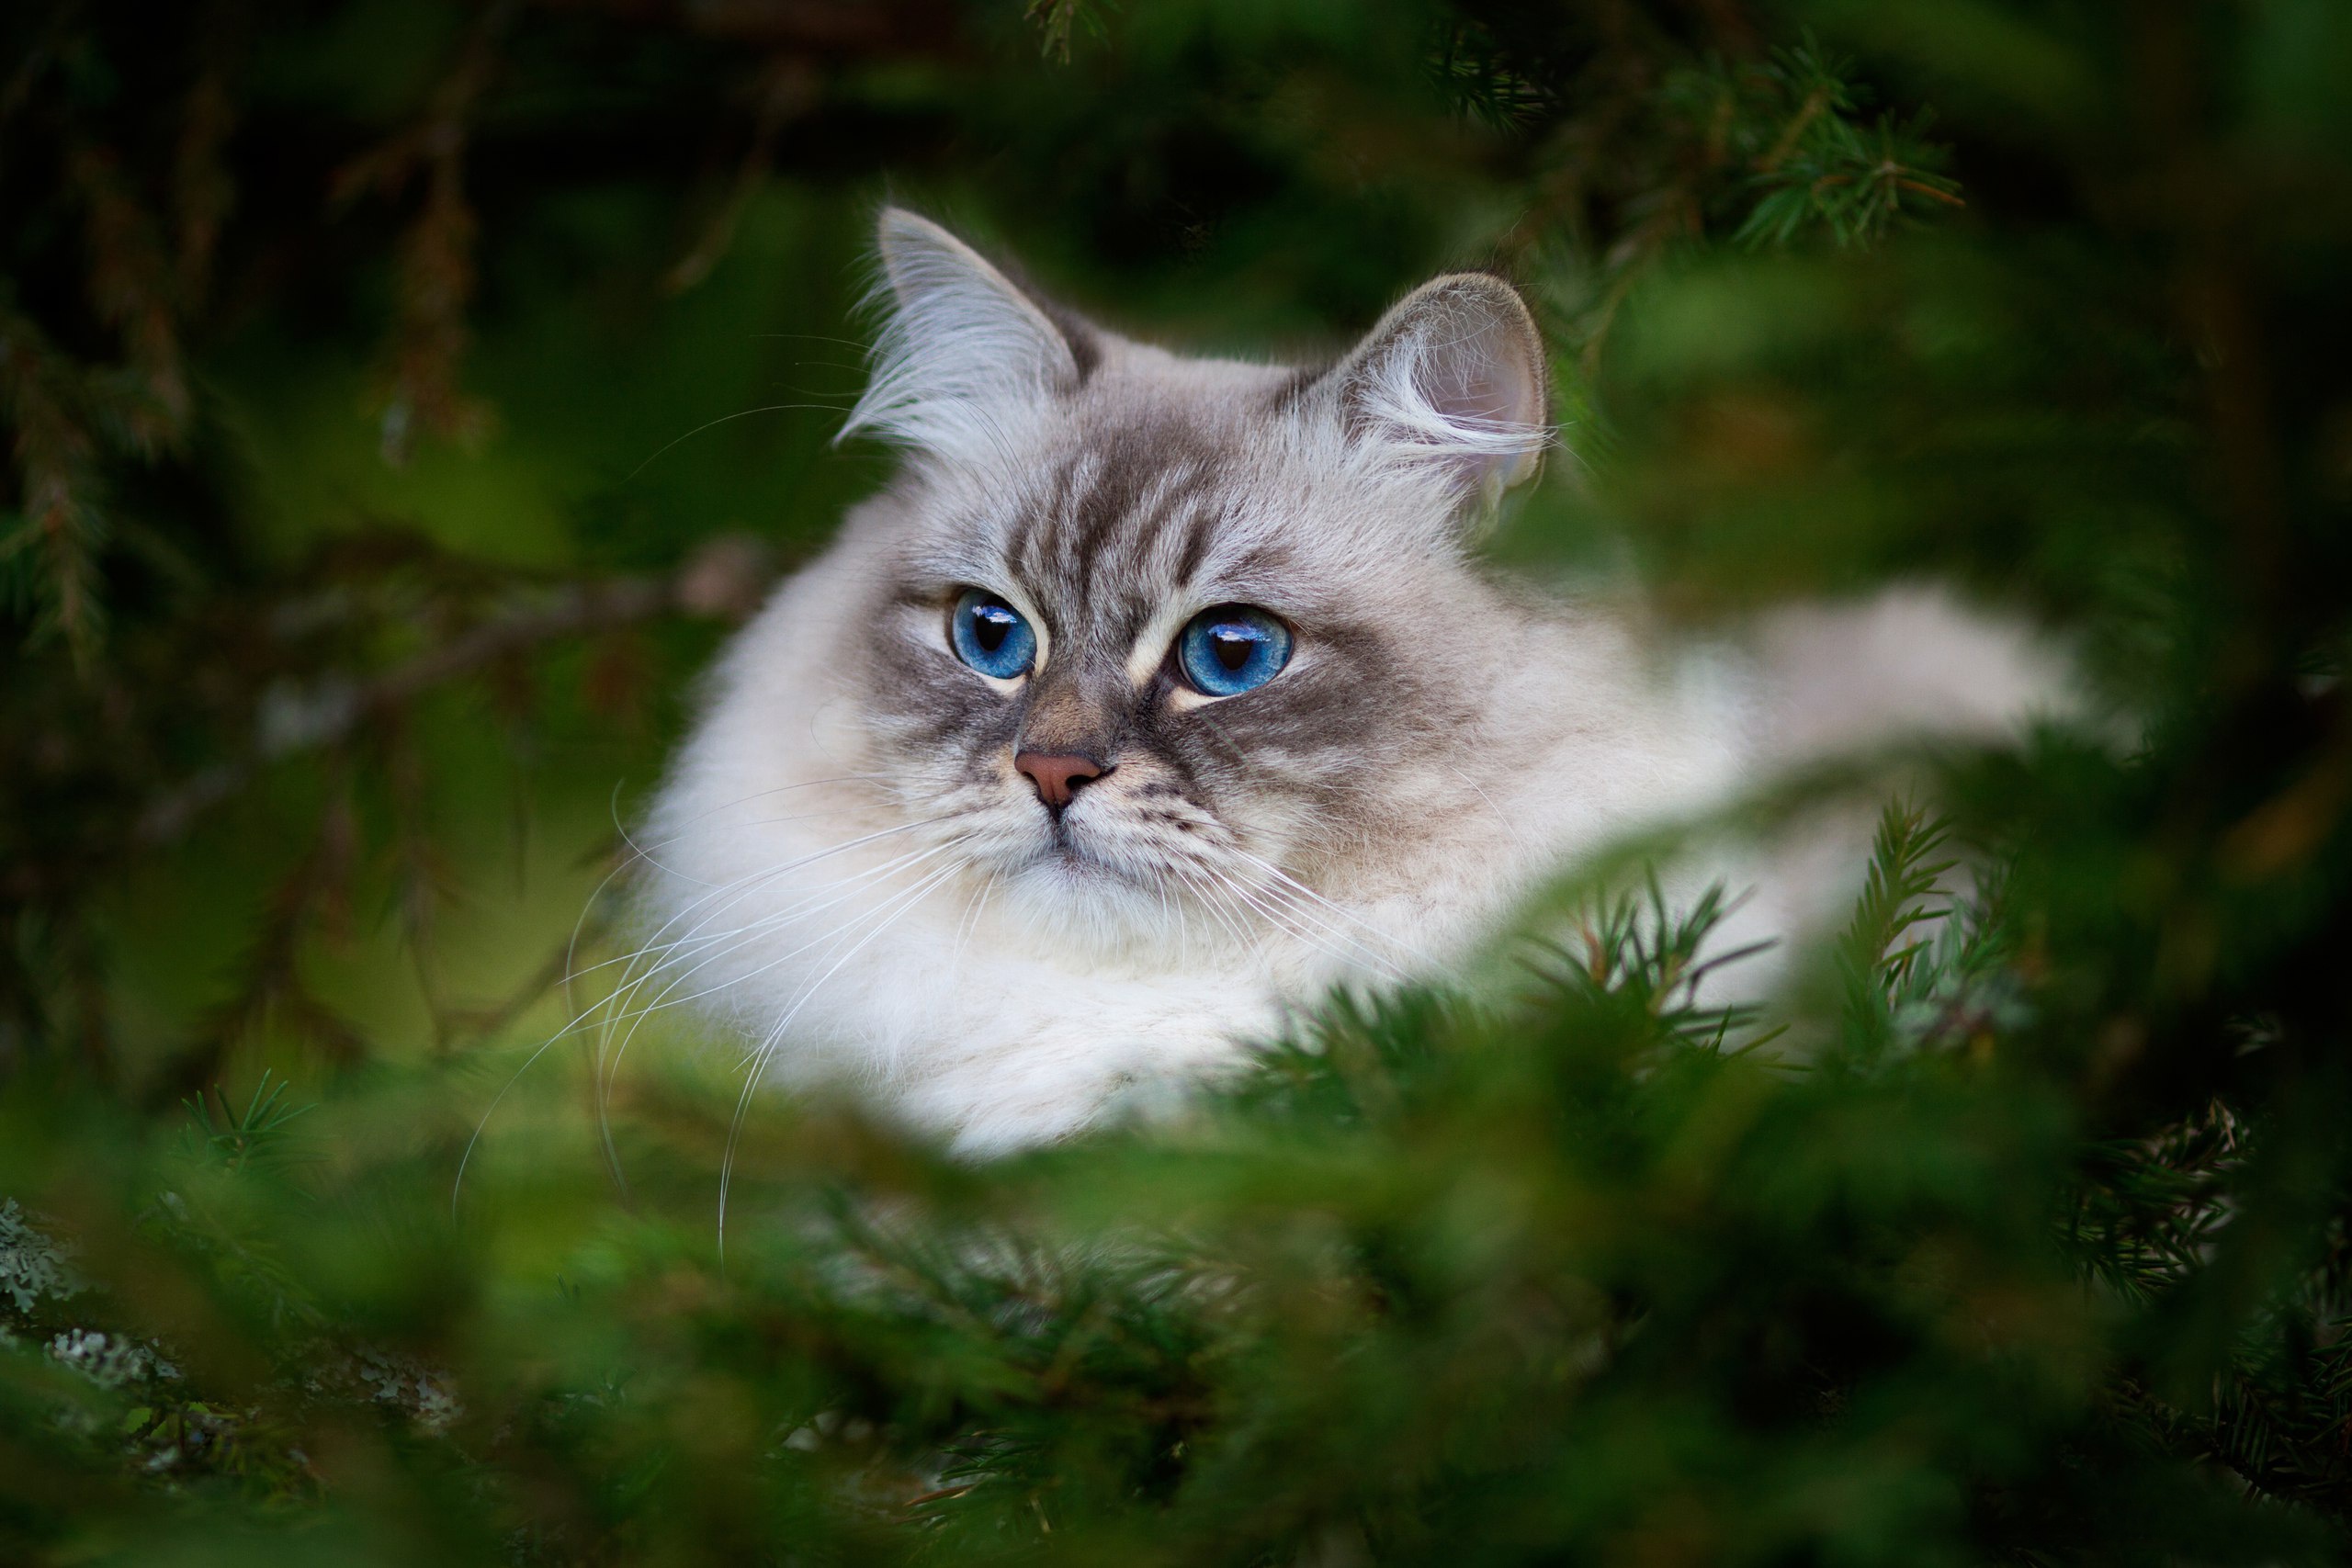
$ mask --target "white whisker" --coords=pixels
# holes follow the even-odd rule
[[[1298,913],[1272,904],[1271,898],[1261,899],[1260,894],[1237,878],[1212,871],[1212,875],[1238,901],[1256,912],[1276,930],[1309,950],[1347,966],[1351,962],[1346,953],[1317,939],[1313,932],[1301,928],[1287,917]],[[1371,955],[1375,963],[1380,962],[1376,955]]]
[[[763,976],[829,940],[830,935],[814,939],[778,954],[750,971],[682,998],[671,999],[676,989],[707,966],[760,938],[852,899],[874,883],[955,847],[944,843],[843,881],[847,890],[811,905],[808,901],[727,934],[737,939],[718,953],[707,954],[662,988],[652,1002],[607,1020],[608,1028],[628,1021],[628,1028],[601,1074],[600,1101],[616,1077],[621,1061],[645,1018],[651,1012],[696,1001]],[[661,971],[657,967],[637,983],[643,986]]]
[[[1198,893],[1203,908],[1227,932],[1245,953],[1254,951],[1260,964],[1264,964],[1267,957],[1262,935],[1252,935],[1237,909],[1228,910],[1225,902],[1216,896],[1221,890],[1215,873],[1204,866],[1193,869],[1180,869],[1178,874]]]
[[[958,921],[952,944],[948,967],[951,987],[960,980],[963,952],[967,939],[978,931],[979,919],[990,893],[996,885],[1000,873],[992,869],[972,898]]]
[[[731,889],[739,891],[880,840],[948,820],[948,814],[942,814],[856,837],[844,842],[768,867],[722,884],[713,885],[680,876],[711,890],[688,902],[654,931],[652,942],[627,958],[628,963],[657,946],[663,932],[713,898],[722,897]],[[616,959],[603,962],[573,976],[578,978],[622,960]],[[668,873],[669,869],[649,859],[649,863]]]
[[[698,883],[708,889],[673,914],[653,934],[653,940],[631,953],[582,969],[576,964],[577,944],[591,909],[614,879],[636,862],[662,866],[622,829],[619,835],[629,852],[600,881],[576,919],[566,948],[565,973],[561,983],[569,1021],[539,1044],[497,1090],[469,1134],[452,1180],[452,1214],[461,1201],[463,1178],[492,1118],[509,1092],[552,1046],[594,1024],[599,1042],[593,1063],[600,1143],[605,1156],[624,1193],[628,1189],[611,1134],[608,1104],[611,1077],[606,1068],[605,1047],[612,1028],[630,1014],[616,1007],[679,960],[681,945],[697,942],[700,931],[730,905],[762,885],[838,854],[899,834],[946,821],[950,814],[943,814],[880,830],[715,886]],[[573,1000],[573,987],[580,978],[616,964],[622,964],[623,985],[593,1007],[582,1012]],[[888,866],[860,874],[831,886],[853,885],[882,875],[949,847],[943,845],[904,856]],[[660,939],[681,921],[694,917],[699,909],[703,917],[682,937],[665,944]],[[704,940],[706,946],[766,928],[760,921]],[[794,784],[744,797],[733,805],[807,785]],[[641,975],[635,975],[636,964],[656,953],[662,954]],[[673,981],[661,995],[665,998],[679,982]],[[726,806],[700,814],[705,818]],[[618,1053],[611,1060],[616,1072]]]
[[[1365,919],[1311,889],[1277,865],[1236,846],[1231,850],[1234,854],[1264,871],[1286,888],[1340,919],[1365,931],[1430,968],[1441,967],[1434,957],[1401,938]]]
[[[933,872],[913,888],[895,897],[905,901],[877,922],[818,976],[806,985],[770,1030],[753,1054],[731,1122],[721,1161],[717,1226],[717,1250],[719,1266],[724,1269],[727,1212],[733,1164],[751,1099],[766,1074],[767,1064],[797,1015],[824,984],[857,953],[920,904],[928,894],[969,865],[967,858]],[[844,937],[854,925],[842,931]]]
[[[1244,896],[1256,899],[1261,897],[1279,908],[1292,922],[1306,921],[1363,956],[1361,961],[1375,967],[1391,981],[1402,982],[1408,978],[1407,973],[1365,942],[1317,918],[1309,907],[1296,901],[1296,895],[1281,884],[1264,884]],[[1341,964],[1353,964],[1345,950],[1315,941],[1306,931],[1294,929],[1294,935]]]

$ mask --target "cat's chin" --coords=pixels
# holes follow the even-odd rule
[[[1044,846],[1018,865],[1006,867],[999,874],[1006,905],[1031,931],[1046,956],[1081,955],[1091,960],[1162,958],[1175,950],[1181,937],[1178,910],[1182,892],[1165,873],[1114,859],[1066,838]],[[1190,940],[1197,945],[1204,938],[1195,921]]]

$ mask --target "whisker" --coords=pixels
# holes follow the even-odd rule
[[[740,938],[718,953],[708,953],[665,986],[650,1003],[607,1019],[607,1029],[628,1022],[628,1031],[606,1063],[600,1053],[600,1106],[616,1079],[621,1061],[646,1017],[656,1010],[686,1005],[763,976],[831,938],[821,936],[779,954],[749,972],[673,1000],[674,991],[711,964],[763,936],[852,899],[867,886],[955,847],[950,843],[904,856],[886,866],[843,880],[849,890],[811,906],[808,900],[789,910],[754,922],[714,941]],[[636,984],[642,986],[661,972],[658,966]]]
[[[671,955],[695,943],[719,941],[737,933],[771,924],[820,898],[831,890],[854,886],[938,850],[942,845],[901,853],[882,863],[805,887],[801,900],[741,926],[705,938],[700,935],[707,925],[761,883],[772,881],[784,873],[804,868],[814,861],[808,857],[734,881],[727,886],[733,897],[707,909],[687,931],[668,942],[656,941],[628,956],[630,967],[624,971],[624,982],[615,994],[619,996],[671,962],[669,956],[659,960],[644,977],[635,976],[634,964],[655,953]],[[663,925],[662,931],[709,901],[714,895],[698,899]]]
[[[1346,953],[1317,939],[1313,932],[1303,929],[1285,917],[1298,912],[1261,900],[1258,894],[1238,880],[1212,871],[1213,875],[1225,886],[1230,895],[1255,911],[1278,931],[1314,952],[1342,964],[1351,963]],[[1385,969],[1389,967],[1374,953],[1372,959]]]
[[[637,466],[621,482],[628,484],[648,467],[669,451],[687,440],[718,425],[764,412],[805,411],[841,412],[836,405],[825,403],[778,403],[744,410],[711,420],[695,427],[666,443]]]
[[[610,996],[585,1014],[577,1017],[540,1043],[499,1089],[473,1128],[453,1177],[452,1212],[455,1216],[462,1195],[462,1182],[474,1151],[503,1100],[548,1050],[594,1021],[601,1030],[608,1030],[616,1021],[608,1015],[599,1020],[598,1014],[608,1009],[613,999]],[[616,1167],[614,1173],[626,1193],[626,1179],[617,1168],[617,1156],[610,1134],[605,1079],[600,1045],[595,1065],[600,1136],[609,1162]],[[628,987],[630,991],[650,980],[662,969],[659,964]]]
[[[863,835],[820,852],[801,856],[719,885],[697,884],[710,888],[669,918],[653,934],[654,941],[626,958],[608,959],[576,974],[577,978],[616,963],[633,963],[660,945],[658,939],[673,926],[711,900],[733,890],[739,894],[760,883],[769,881],[843,852],[895,835],[948,820],[953,814],[943,814]]]
[[[803,787],[809,787],[819,783],[837,783],[842,780],[835,779],[781,787],[776,790],[758,793],[721,806],[709,808],[684,825],[682,830],[654,843],[656,848],[665,848],[686,836],[685,829],[690,829],[709,817],[766,795]],[[640,860],[666,874],[678,880],[705,886],[708,885],[659,860],[616,823],[616,828],[624,842],[628,845],[633,859]],[[842,778],[867,777],[871,775],[843,775]],[[771,821],[793,820],[797,818],[777,818]],[[763,825],[758,822],[747,826]],[[936,817],[933,820],[945,819]]]
[[[980,914],[984,909],[986,902],[1001,873],[993,868],[967,906],[964,915],[959,918],[951,951],[949,972],[953,978],[960,981],[962,954],[967,938],[977,932]]]
[[[731,1122],[721,1167],[717,1223],[717,1258],[723,1270],[728,1201],[735,1156],[752,1098],[764,1076],[767,1064],[793,1020],[823,985],[858,953],[920,904],[927,895],[971,863],[967,858],[933,873],[908,894],[899,908],[884,918],[806,987],[784,1014],[770,1030],[755,1052]]]
[[[487,1126],[505,1097],[548,1049],[594,1021],[605,1037],[616,1021],[611,1011],[613,1002],[659,974],[671,960],[666,956],[632,982],[628,977],[639,961],[655,952],[673,953],[678,943],[662,944],[659,937],[704,905],[732,891],[738,898],[761,883],[866,843],[949,819],[947,813],[862,836],[823,851],[714,886],[671,917],[654,934],[654,942],[620,959],[608,960],[582,970],[576,966],[576,948],[589,912],[612,881],[636,859],[660,866],[622,828],[619,835],[631,852],[605,875],[583,907],[567,943],[566,970],[562,982],[566,1010],[572,1020],[539,1044],[495,1093],[470,1133],[452,1179],[452,1215],[461,1201],[463,1179]],[[576,1006],[573,988],[577,979],[614,963],[622,963],[625,987],[583,1013]],[[603,1049],[600,1043],[596,1070],[600,1140],[606,1160],[624,1192],[628,1190],[610,1132]],[[713,909],[686,934],[690,939],[719,911]],[[796,784],[759,794],[771,795],[808,785]]]
[[[1278,884],[1267,884],[1257,889],[1256,894],[1279,904],[1283,912],[1294,919],[1306,921],[1363,955],[1363,959],[1379,968],[1390,979],[1401,982],[1408,977],[1407,973],[1369,945],[1316,917],[1311,908],[1295,901],[1295,893]],[[1340,962],[1350,963],[1346,952],[1313,941],[1305,931],[1294,931],[1299,938]]]
[[[719,949],[705,954],[664,987],[659,997],[667,998],[691,976],[717,960],[759,938],[853,898],[866,886],[951,848],[943,844],[899,857],[885,864],[829,884],[786,908],[707,938],[682,938],[665,950],[667,955],[607,1001],[612,1002],[646,985],[685,956],[677,951],[697,941],[703,947]],[[663,1007],[692,1001],[766,972],[805,948],[793,950],[745,975],[673,1003],[661,1000],[642,1008],[607,1013],[606,1023],[613,1026]],[[836,890],[832,897],[825,897],[824,893]]]
[[[1197,871],[1180,869],[1178,874],[1197,894],[1204,909],[1245,952],[1253,948],[1261,965],[1266,960],[1263,938],[1251,936],[1233,913],[1229,913],[1215,894],[1220,890],[1205,879],[1214,877],[1216,873],[1200,866]]]
[[[1527,846],[1515,823],[1496,804],[1491,796],[1471,773],[1456,765],[1446,764],[1483,802],[1524,859],[1528,856]]]
[[[925,874],[913,886],[897,890],[876,906],[852,916],[831,931],[804,944],[798,951],[842,941],[863,921],[882,919],[885,925],[896,919],[922,897],[971,863],[967,860]],[[744,1061],[747,1066],[767,1059],[793,1017],[812,998],[817,987],[865,944],[863,940],[815,980],[805,983],[776,1023],[772,1025]],[[879,934],[879,925],[865,940]]]
[[[1170,898],[1165,879],[1155,880],[1154,891],[1159,902],[1163,933],[1166,925],[1170,922],[1175,905]],[[1188,956],[1180,952],[1179,967],[1184,967],[1188,963]]]
[[[617,1074],[619,1059],[643,1017],[665,1006],[683,1005],[726,987],[714,986],[673,1002],[669,1000],[678,987],[705,967],[762,936],[852,896],[855,889],[926,858],[936,849],[899,854],[879,866],[819,885],[799,900],[758,919],[705,937],[701,933],[726,906],[710,910],[682,936],[669,942],[652,944],[631,955],[621,984],[587,1014],[575,1018],[562,1033],[594,1023],[598,1036],[593,1065],[595,1105],[601,1137],[610,1143],[609,1094]],[[639,990],[699,948],[704,955],[665,986],[650,1005],[631,1010],[629,1001]],[[630,1029],[617,1052],[611,1050],[612,1030],[626,1022]],[[661,953],[640,976],[634,973],[637,958]],[[846,889],[829,901],[825,893]]]
[[[1289,890],[1344,920],[1367,931],[1430,968],[1441,966],[1434,957],[1413,944],[1357,915],[1315,891],[1277,865],[1234,845],[1230,852],[1261,869]]]
[[[710,920],[763,883],[769,882],[792,867],[765,867],[717,885],[707,885],[709,890],[687,902],[664,920],[646,944],[628,953],[609,957],[582,968],[575,968],[566,976],[567,984],[617,965],[622,966],[624,989],[630,980],[639,961],[675,945],[660,940],[671,927],[700,912],[701,916],[688,931],[688,937],[702,930]]]
[[[453,1179],[451,1203],[451,1213],[454,1221],[458,1215],[463,1179],[473,1153],[497,1107],[528,1070],[561,1037],[558,1036],[542,1043],[498,1090],[478,1122],[462,1152]]]

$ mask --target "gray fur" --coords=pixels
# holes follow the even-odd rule
[[[1650,660],[1624,615],[1537,602],[1487,580],[1464,541],[1498,491],[1529,477],[1550,435],[1542,342],[1516,293],[1487,275],[1444,276],[1408,295],[1349,356],[1319,369],[1181,357],[1121,338],[1038,300],[941,229],[894,209],[880,220],[888,313],[874,382],[849,423],[905,448],[900,473],[740,639],[656,812],[651,903],[668,936],[661,964],[681,964],[752,1032],[763,1066],[788,1078],[847,1074],[976,1148],[1055,1135],[1088,1122],[1135,1086],[1212,1070],[1321,987],[1420,973],[1465,951],[1548,871],[1630,828],[1717,800],[1738,784],[1754,695],[1742,678],[1694,682]],[[1227,603],[1263,608],[1293,629],[1291,665],[1256,691],[1207,700],[1175,678],[1170,646],[1185,620]],[[1024,678],[990,680],[953,653],[947,622],[961,592],[1001,594],[1038,629],[1042,660]],[[1089,756],[1107,771],[1056,814],[1012,767],[1021,750]],[[794,805],[787,827],[751,813],[780,795]]]

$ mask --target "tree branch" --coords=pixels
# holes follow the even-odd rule
[[[372,721],[407,706],[426,693],[517,654],[563,638],[676,614],[696,618],[740,619],[756,606],[774,570],[766,547],[740,535],[712,539],[667,577],[630,577],[570,584],[544,591],[526,605],[481,622],[415,659],[351,685],[322,688],[294,719],[265,726],[262,736],[246,754],[205,768],[154,798],[138,817],[132,838],[147,847],[177,840],[199,817],[240,793],[277,761],[337,745]]]

